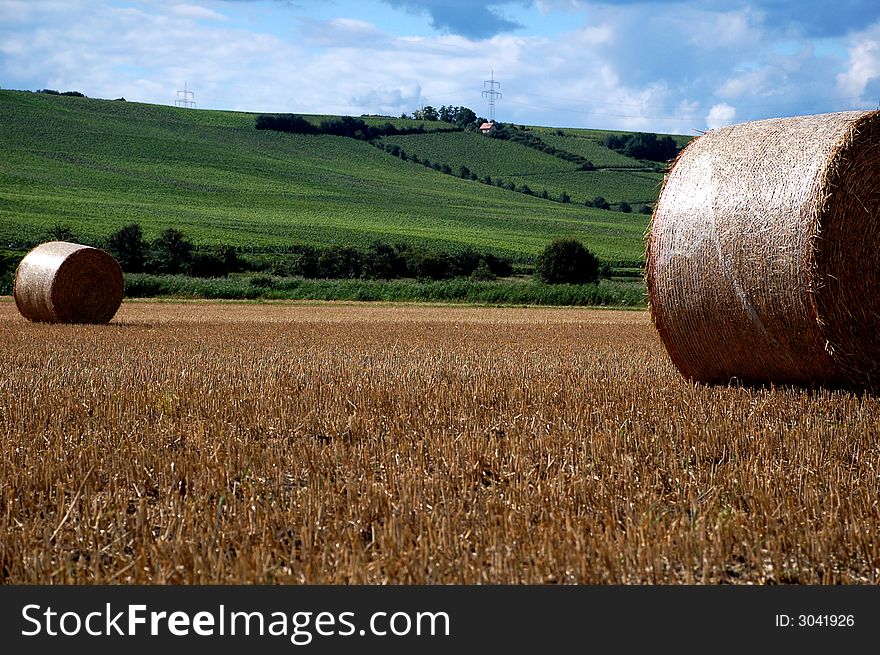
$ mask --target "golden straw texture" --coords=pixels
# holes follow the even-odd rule
[[[118,262],[103,250],[70,242],[54,241],[41,244],[30,251],[22,260],[17,269],[14,282],[14,298],[20,313],[30,321],[54,323],[107,323],[112,319],[121,304],[124,288],[124,278]]]
[[[859,111],[762,120],[710,131],[692,141],[672,164],[653,215],[647,238],[646,279],[653,321],[675,365],[687,379],[709,383],[745,382],[816,383],[875,385],[880,377],[880,257],[880,112]]]

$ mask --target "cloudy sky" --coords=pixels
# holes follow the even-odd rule
[[[880,104],[880,3],[875,0],[605,0],[322,0],[0,0],[0,88],[76,90],[90,96],[173,105],[186,84],[199,108],[273,112],[401,115],[425,105],[464,105],[487,117],[486,80],[499,80],[496,116],[499,121],[537,125],[629,129],[684,134],[758,118],[876,107]]]

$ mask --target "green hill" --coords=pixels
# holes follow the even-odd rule
[[[0,92],[0,247],[21,250],[44,240],[55,225],[68,228],[82,241],[96,243],[126,224],[138,222],[149,239],[168,227],[178,228],[198,245],[230,244],[255,252],[272,252],[303,244],[366,246],[376,240],[426,245],[453,252],[472,247],[528,261],[556,236],[579,238],[604,261],[634,264],[641,260],[647,215],[594,209],[582,202],[600,194],[611,202],[648,203],[656,199],[662,175],[644,162],[628,159],[599,145],[602,133],[587,130],[541,131],[542,137],[556,147],[583,154],[601,167],[594,171],[578,171],[574,164],[519,144],[492,139],[476,133],[431,131],[447,124],[428,124],[425,134],[385,137],[378,147],[362,140],[323,135],[293,135],[254,129],[255,114],[205,110],[4,90]],[[459,177],[461,165],[478,174],[549,192],[550,200]],[[446,172],[390,154],[383,147],[397,144],[419,157],[449,167]],[[573,200],[566,204],[552,200],[565,190]]]

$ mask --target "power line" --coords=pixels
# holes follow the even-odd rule
[[[489,119],[490,123],[495,121],[495,105],[496,97],[500,99],[503,94],[495,89],[496,84],[500,89],[501,83],[494,80],[494,69],[491,72],[491,79],[484,81],[484,89],[487,84],[489,85],[489,90],[482,91],[482,97],[488,97]]]
[[[189,90],[185,81],[184,90],[177,90],[177,98],[174,102],[176,106],[180,106],[190,108],[195,108],[196,104],[194,100],[194,92]]]

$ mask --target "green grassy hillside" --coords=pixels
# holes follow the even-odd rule
[[[569,138],[541,134],[541,140],[559,149],[581,155],[593,162],[597,170],[588,171],[580,170],[576,164],[515,142],[492,139],[474,132],[406,135],[383,138],[383,142],[398,145],[409,154],[437,163],[449,165],[453,172],[458,172],[463,165],[480,178],[488,175],[495,181],[512,182],[517,188],[525,185],[538,194],[546,190],[551,198],[558,198],[562,192],[568,193],[572,203],[579,205],[600,195],[612,203],[628,202],[632,206],[653,202],[657,197],[663,176],[654,162],[649,164],[623,156],[599,144],[600,137],[593,135],[589,138]]]
[[[334,136],[292,135],[254,129],[255,114],[205,110],[0,90],[0,246],[21,249],[44,240],[53,226],[66,226],[83,241],[97,242],[127,223],[139,222],[150,239],[167,227],[177,227],[199,245],[226,244],[267,252],[301,244],[365,246],[377,239],[427,245],[453,251],[471,247],[529,260],[556,236],[578,237],[605,261],[639,262],[648,216],[587,208],[578,200],[604,194],[610,201],[650,202],[656,197],[661,174],[644,170],[579,172],[568,162],[516,144],[496,141],[474,133],[433,133],[395,138],[409,150],[431,152],[441,163],[472,166],[475,173],[529,184],[535,192],[568,190],[574,201],[566,205],[450,175],[394,156],[366,142]],[[625,167],[616,154],[603,148],[607,161]],[[627,160],[632,169],[645,169],[638,161]],[[565,143],[578,137],[558,137]]]

